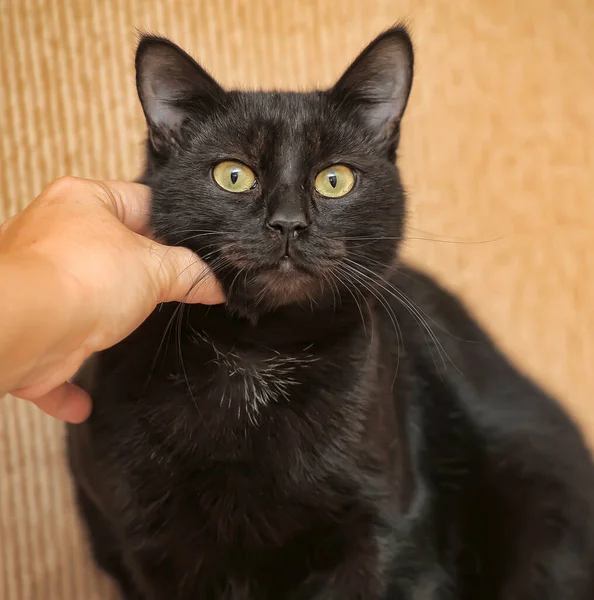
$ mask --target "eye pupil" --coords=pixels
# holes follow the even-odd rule
[[[335,173],[330,173],[328,176],[328,180],[330,184],[333,188],[336,188],[337,184],[337,177]]]
[[[232,184],[236,185],[239,175],[239,170],[237,169],[235,169],[230,172],[230,177]]]

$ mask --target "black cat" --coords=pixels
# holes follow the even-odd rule
[[[594,468],[581,434],[556,402],[519,374],[478,327],[459,302],[426,277],[396,261],[405,219],[405,199],[395,162],[401,120],[412,83],[413,50],[406,30],[395,27],[372,41],[331,90],[306,94],[225,92],[193,59],[167,40],[144,36],[137,51],[137,86],[149,128],[148,161],[143,181],[153,189],[152,224],[157,238],[192,249],[207,262],[223,284],[228,303],[215,307],[164,304],[124,342],[92,358],[77,378],[94,398],[94,412],[86,424],[68,427],[69,455],[79,501],[98,564],[117,579],[127,600],[592,600],[594,596]]]

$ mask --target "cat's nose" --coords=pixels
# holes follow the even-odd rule
[[[293,212],[292,214],[282,214],[282,211],[278,211],[269,218],[266,223],[270,229],[276,231],[284,238],[296,237],[310,226],[305,214]]]

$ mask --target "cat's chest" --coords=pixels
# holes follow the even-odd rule
[[[196,403],[205,410],[232,412],[239,418],[245,417],[254,423],[261,412],[271,405],[285,403],[308,387],[320,359],[313,354],[311,345],[281,353],[273,349],[263,348],[256,349],[228,348],[218,345],[206,337],[180,350],[169,362],[167,372],[162,373],[164,386]]]

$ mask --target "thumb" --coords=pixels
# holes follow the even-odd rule
[[[79,423],[84,421],[89,415],[91,411],[91,400],[88,394],[78,387],[71,383],[64,383],[41,397],[34,398],[30,398],[33,403],[44,412],[56,418],[72,423]],[[17,390],[14,394],[17,397],[24,398],[24,391],[22,396]]]
[[[157,286],[159,297],[157,302],[165,302],[174,301],[190,303],[217,304],[224,302],[225,298],[219,283],[207,264],[194,253],[186,248],[166,246],[150,240],[149,265],[149,270]]]

